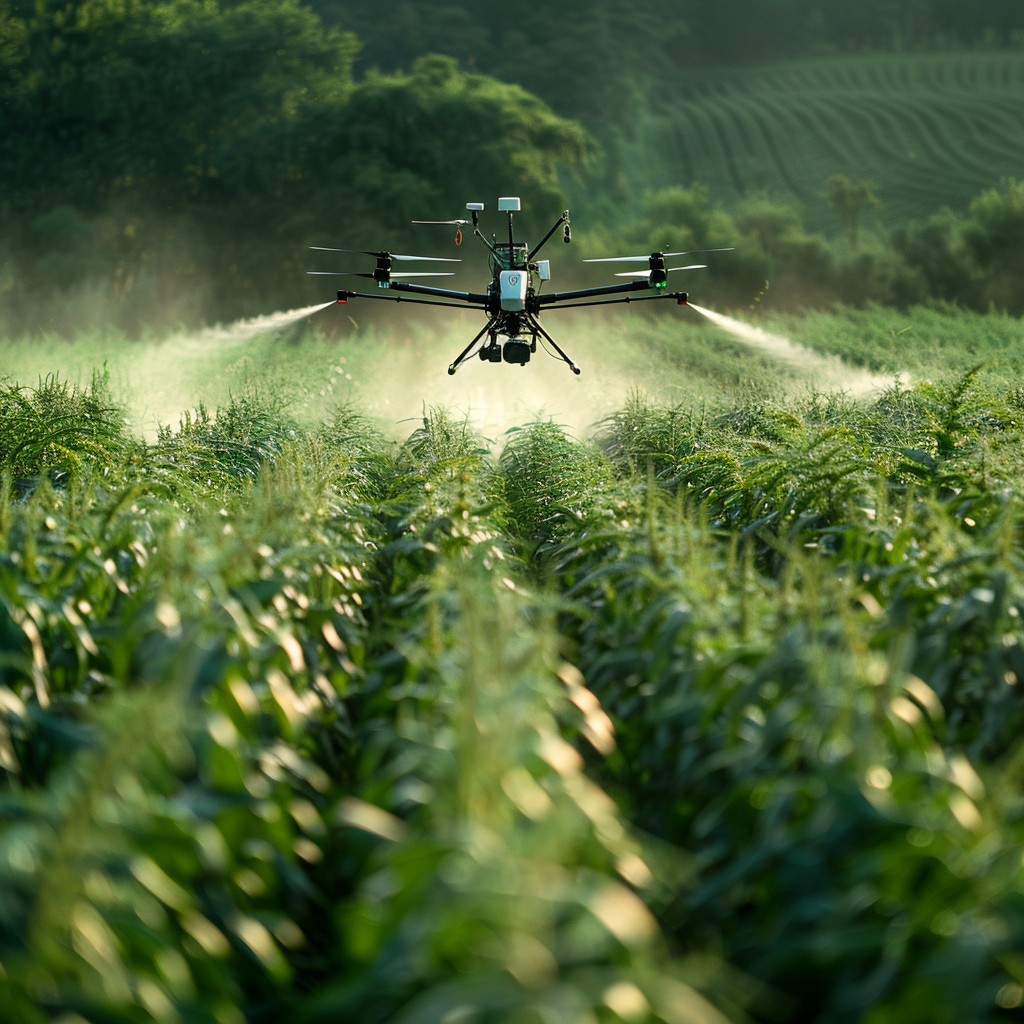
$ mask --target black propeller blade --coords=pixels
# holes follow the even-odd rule
[[[381,251],[359,250],[317,246],[310,246],[311,249],[322,251],[358,254],[368,255],[380,260],[388,259],[393,260],[406,261],[461,262],[460,259],[441,257],[431,257],[397,254]]]

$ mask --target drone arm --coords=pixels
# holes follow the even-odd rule
[[[339,303],[344,303],[353,298],[360,298],[416,304],[460,309],[465,307],[462,302],[450,301],[444,301],[440,299],[407,297],[394,293],[394,282],[387,291],[369,293],[350,290],[339,290],[337,294]],[[439,290],[442,296],[447,294],[443,290]],[[462,293],[451,293],[457,297]],[[485,299],[485,295],[478,298]]]
[[[603,299],[599,298],[587,301],[577,301],[571,302],[562,307],[566,309],[643,301],[671,298],[676,300],[678,305],[688,305],[688,294],[684,292],[677,292],[669,293],[660,291],[656,294],[635,296],[629,295],[619,298]]]
[[[536,296],[535,301],[538,307],[551,305],[577,299],[639,291],[645,291],[652,287],[647,280],[638,280],[618,285],[611,285],[579,290],[552,293],[547,295]]]
[[[569,212],[567,209],[554,224],[538,245],[529,253],[528,260],[532,262],[537,254],[550,239],[560,226],[565,225],[564,238],[566,243],[571,242],[571,234],[569,226]]]
[[[413,294],[431,296],[461,301],[474,305],[479,305],[486,308],[490,302],[490,298],[486,294],[478,293],[463,292],[400,281],[391,280],[388,290],[408,292]]]

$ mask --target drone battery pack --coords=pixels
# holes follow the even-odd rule
[[[525,309],[525,302],[527,294],[528,275],[525,271],[515,270],[509,270],[500,272],[500,286],[501,308],[506,311],[521,311]]]

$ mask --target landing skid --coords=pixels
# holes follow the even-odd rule
[[[524,366],[536,351],[538,335],[543,338],[576,375],[582,373],[580,369],[532,315],[521,316],[511,326],[506,317],[497,315],[491,318],[448,367],[448,375],[454,375],[458,368],[471,354],[484,335],[489,335],[489,340],[476,351],[482,361],[507,362]],[[507,337],[503,345],[498,340],[499,336]]]

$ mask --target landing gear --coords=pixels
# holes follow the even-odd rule
[[[505,314],[495,315],[472,340],[448,368],[448,373],[453,375],[485,335],[489,338],[476,352],[481,361],[493,363],[505,362],[514,365],[525,366],[537,350],[538,337],[542,337],[545,341],[570,368],[576,376],[581,373],[580,369],[530,314],[517,313],[513,316]],[[502,336],[506,339],[503,343],[499,340]]]

